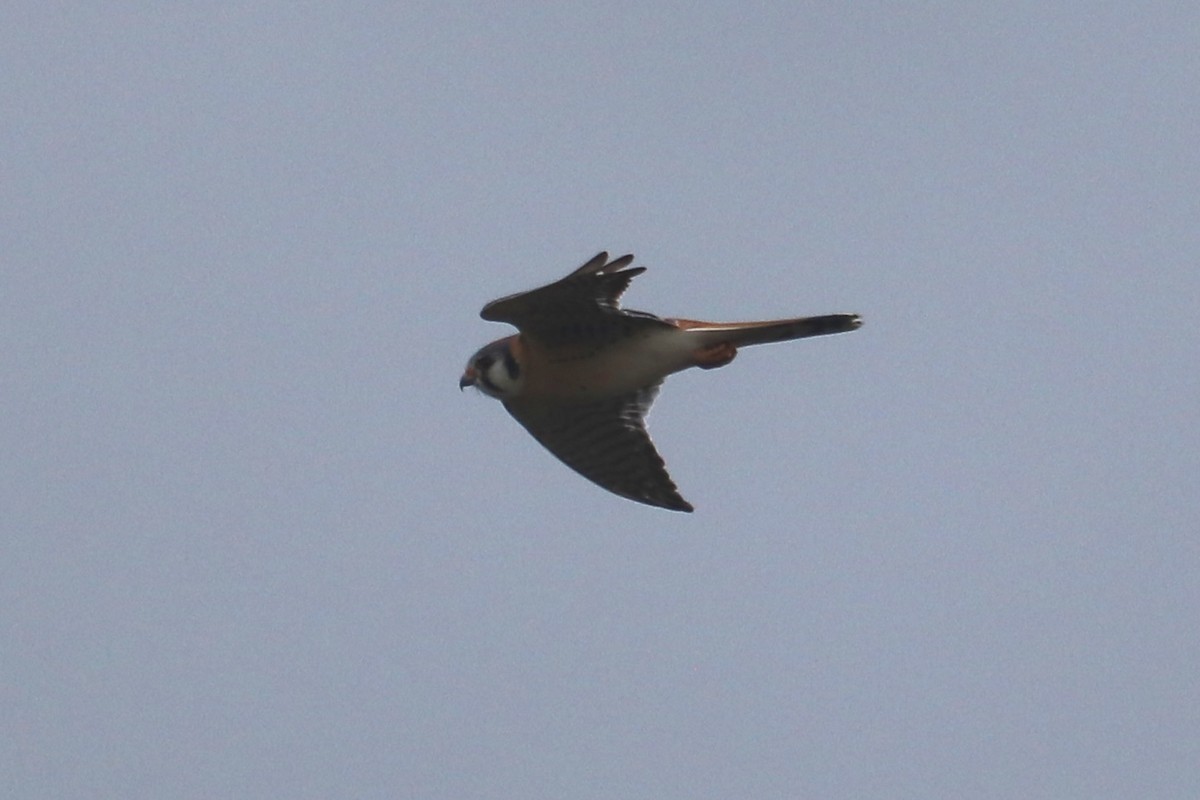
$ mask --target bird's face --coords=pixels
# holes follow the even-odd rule
[[[512,352],[510,337],[492,343],[482,348],[471,357],[460,381],[460,389],[470,385],[474,386],[487,395],[502,400],[514,397],[519,393],[522,386],[522,375],[520,367]]]

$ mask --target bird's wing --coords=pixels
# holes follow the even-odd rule
[[[691,512],[694,508],[680,496],[646,430],[644,418],[658,392],[658,384],[624,396],[586,403],[565,405],[516,400],[505,401],[505,407],[537,440],[566,465],[603,488],[628,499],[673,510]]]
[[[536,289],[503,297],[484,306],[480,315],[485,320],[507,322],[549,346],[580,344],[611,339],[633,326],[670,326],[653,315],[619,309],[618,300],[633,278],[645,271],[645,267],[626,268],[633,260],[632,254],[609,260],[607,252],[601,252],[565,277],[555,282]]]

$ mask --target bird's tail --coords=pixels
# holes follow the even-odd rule
[[[700,334],[707,344],[726,342],[736,347],[786,341],[803,338],[848,332],[859,328],[863,322],[858,314],[835,314],[801,318],[752,322],[714,323],[676,319],[671,321],[680,327]]]

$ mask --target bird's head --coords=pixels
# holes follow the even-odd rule
[[[511,344],[512,336],[489,344],[477,351],[470,359],[460,381],[460,390],[468,386],[474,386],[487,395],[502,400],[512,398],[518,394],[522,385],[522,375],[520,366],[513,354]]]

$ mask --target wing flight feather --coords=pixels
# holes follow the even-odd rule
[[[658,318],[648,314],[623,312],[619,307],[619,299],[633,278],[645,271],[645,267],[626,268],[633,260],[632,254],[609,260],[607,252],[601,252],[565,277],[555,282],[536,289],[503,297],[484,306],[480,315],[485,320],[507,322],[525,332],[553,343],[563,328],[602,324],[621,316],[639,320],[649,319],[662,323]]]
[[[645,417],[660,387],[655,385],[624,396],[586,403],[567,405],[535,403],[510,400],[503,403],[513,417],[528,430],[530,434],[566,465],[603,488],[634,501],[669,509],[690,512],[694,507],[681,497],[645,427]]]

